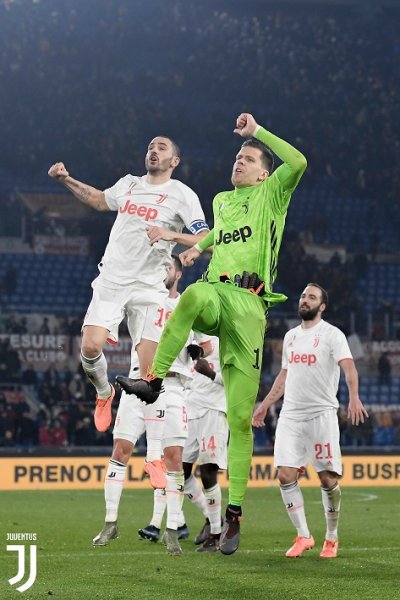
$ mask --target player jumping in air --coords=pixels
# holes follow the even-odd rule
[[[183,294],[165,329],[148,377],[138,382],[122,377],[116,379],[126,392],[135,394],[147,403],[152,403],[158,398],[164,378],[171,364],[185,343],[191,329],[219,337],[221,365],[227,400],[227,415],[230,432],[228,461],[229,469],[229,502],[220,541],[221,553],[232,554],[239,546],[241,507],[247,485],[253,447],[251,423],[253,408],[259,385],[262,352],[266,323],[266,310],[272,305],[286,300],[286,296],[271,292],[277,273],[278,255],[290,198],[306,168],[306,158],[289,144],[258,125],[251,114],[243,113],[237,119],[235,132],[244,137],[254,138],[243,143],[236,157],[231,178],[234,190],[217,194],[213,201],[214,229],[192,248],[181,255],[184,265],[189,267],[207,247],[213,246],[213,254],[203,281],[190,285]],[[284,163],[272,173],[273,156],[270,147]]]
[[[99,211],[116,211],[117,214],[104,255],[99,265],[100,274],[92,283],[93,297],[85,317],[82,329],[81,361],[84,370],[96,389],[95,426],[100,431],[105,431],[109,428],[112,418],[111,404],[115,394],[114,388],[109,382],[107,372],[107,362],[102,349],[107,341],[112,344],[118,343],[118,327],[126,314],[128,327],[138,355],[141,375],[145,375],[154,355],[160,332],[149,332],[145,326],[147,311],[163,303],[166,293],[164,282],[170,265],[172,248],[176,242],[190,247],[208,231],[198,197],[191,189],[179,181],[171,178],[173,172],[180,162],[180,148],[168,137],[158,136],[149,143],[145,161],[147,172],[144,176],[125,175],[110,188],[102,191],[72,178],[62,162],[54,163],[47,174],[68,188],[78,200]],[[186,234],[181,233],[184,226],[192,233]]]

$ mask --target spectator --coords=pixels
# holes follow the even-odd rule
[[[34,421],[31,414],[30,409],[24,411],[18,419],[17,424],[17,428],[16,439],[18,444],[22,447],[30,447],[36,445],[38,440],[38,437]]]
[[[86,386],[80,374],[76,373],[73,378],[68,387],[70,395],[77,400],[85,400],[86,394]]]
[[[5,432],[3,440],[0,440],[0,446],[5,447],[15,447],[15,443],[16,444],[13,431],[9,429],[5,431]]]
[[[25,385],[33,386],[37,385],[38,381],[37,374],[31,363],[29,363],[26,368],[22,373],[21,382]]]
[[[52,444],[52,436],[50,422],[48,421],[44,421],[46,422],[43,422],[39,429],[39,444],[42,446],[50,447]]]
[[[382,352],[378,361],[379,385],[391,385],[391,363],[387,352]]]
[[[344,433],[344,438],[348,446],[356,447],[371,446],[373,445],[374,435],[375,419],[373,414],[369,410],[369,418],[367,419],[357,427],[353,425],[348,420]]]
[[[53,422],[51,429],[51,441],[52,445],[59,447],[64,447],[68,445],[67,437],[67,433],[65,429],[62,425],[60,420],[56,418]]]
[[[79,446],[89,446],[95,444],[95,433],[91,424],[91,419],[88,417],[84,417],[83,419],[79,419],[76,423],[74,434],[74,445]]]
[[[47,335],[51,334],[51,332],[49,324],[49,318],[47,317],[43,317],[43,321],[39,329],[39,334]]]

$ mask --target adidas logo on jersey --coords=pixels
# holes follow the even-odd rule
[[[236,242],[241,241],[246,244],[247,239],[252,236],[252,231],[249,226],[245,226],[238,229],[236,229],[231,232],[224,233],[221,229],[220,231],[217,240],[215,240],[215,245],[220,245],[221,243],[225,244],[229,244],[232,242]]]
[[[139,206],[128,199],[123,207],[119,207],[119,212],[122,214],[126,213],[131,215],[135,214],[140,217],[144,217],[145,221],[149,221],[157,219],[158,214],[157,209],[151,208],[143,205]]]

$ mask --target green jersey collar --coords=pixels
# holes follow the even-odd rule
[[[254,186],[250,186],[241,188],[237,188],[235,187],[234,191],[234,195],[238,197],[241,197],[247,195],[252,192],[253,189],[257,187],[256,185],[252,185]]]

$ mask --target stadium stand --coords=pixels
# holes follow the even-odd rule
[[[143,157],[148,139],[161,131],[176,139],[182,148],[183,163],[176,175],[197,190],[212,226],[211,202],[215,192],[229,186],[230,167],[239,142],[231,133],[233,116],[245,107],[261,117],[272,130],[295,143],[308,158],[309,168],[289,210],[275,290],[287,293],[289,301],[271,313],[271,330],[279,322],[294,323],[299,291],[307,281],[318,281],[327,288],[333,305],[326,317],[348,334],[356,333],[364,344],[393,343],[388,355],[392,371],[385,383],[379,378],[378,361],[383,349],[358,360],[361,376],[360,395],[372,413],[369,425],[361,433],[343,424],[342,435],[345,445],[399,446],[400,442],[399,366],[400,314],[400,194],[400,122],[397,115],[400,102],[398,8],[385,6],[373,11],[369,3],[352,3],[344,10],[333,2],[297,3],[295,12],[291,3],[248,2],[245,16],[238,0],[196,3],[153,1],[121,2],[117,11],[107,2],[69,0],[65,12],[44,2],[1,2],[0,88],[7,89],[0,115],[2,142],[0,149],[0,446],[43,445],[110,445],[110,435],[96,433],[92,425],[93,394],[74,361],[59,370],[50,365],[32,368],[8,342],[11,335],[65,335],[71,350],[90,297],[90,286],[113,220],[114,214],[74,213],[72,196],[55,199],[60,190],[46,176],[48,166],[56,160],[64,160],[75,177],[104,189],[127,172],[143,172]],[[75,240],[75,253],[40,251],[38,236],[56,237],[60,241]],[[272,446],[276,414],[264,430],[256,432],[256,448]],[[275,353],[264,370],[260,396],[267,392],[280,361]],[[183,275],[184,286],[201,277],[207,265],[203,259]],[[157,60],[148,49],[148,38],[157,39]],[[76,252],[77,238],[87,241],[85,253]],[[340,402],[346,404],[346,385],[340,382]],[[99,16],[93,28],[93,10]]]

